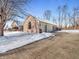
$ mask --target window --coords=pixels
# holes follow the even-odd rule
[[[41,26],[41,23],[38,25]]]
[[[47,32],[47,25],[45,25],[45,32]]]
[[[29,22],[28,25],[28,29],[31,29],[31,22]]]
[[[39,25],[41,28],[41,23]]]

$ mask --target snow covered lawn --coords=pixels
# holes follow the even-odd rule
[[[42,39],[45,38],[49,37],[50,36],[54,36],[54,34],[50,33],[42,33],[38,34],[40,33],[35,34],[31,34],[22,32],[7,32],[6,31],[5,36],[1,37],[0,35],[0,53],[3,53],[10,50],[23,46],[31,43]]]
[[[63,32],[74,33],[79,33],[79,30],[62,30],[57,32]]]

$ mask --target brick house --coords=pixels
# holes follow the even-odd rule
[[[51,32],[57,29],[57,26],[50,22],[46,20],[45,21],[37,19],[36,17],[29,15],[31,16],[28,16],[25,20],[23,24],[23,30],[24,32],[35,33],[47,32]]]

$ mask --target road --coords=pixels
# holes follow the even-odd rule
[[[44,40],[41,40],[28,45],[22,47],[8,52],[4,54],[0,54],[0,59],[79,59],[79,34],[77,33],[78,34],[74,33],[76,34],[70,33],[72,34],[68,33],[56,33],[56,36],[54,37],[50,37]]]

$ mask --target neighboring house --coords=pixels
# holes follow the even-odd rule
[[[16,31],[16,30],[21,31],[23,30],[23,27],[21,22],[17,21],[13,21],[11,25],[12,29]]]
[[[23,24],[23,30],[24,32],[35,33],[47,32],[51,32],[57,29],[57,26],[54,24],[46,20],[40,20],[35,17],[30,15],[30,16],[27,17]]]
[[[11,23],[12,30],[16,30],[14,31],[19,30],[18,25],[16,21],[13,21],[12,25]]]
[[[4,28],[5,30],[14,31],[22,31],[23,30],[22,23],[20,21],[10,20],[12,21],[7,21],[5,27]]]

